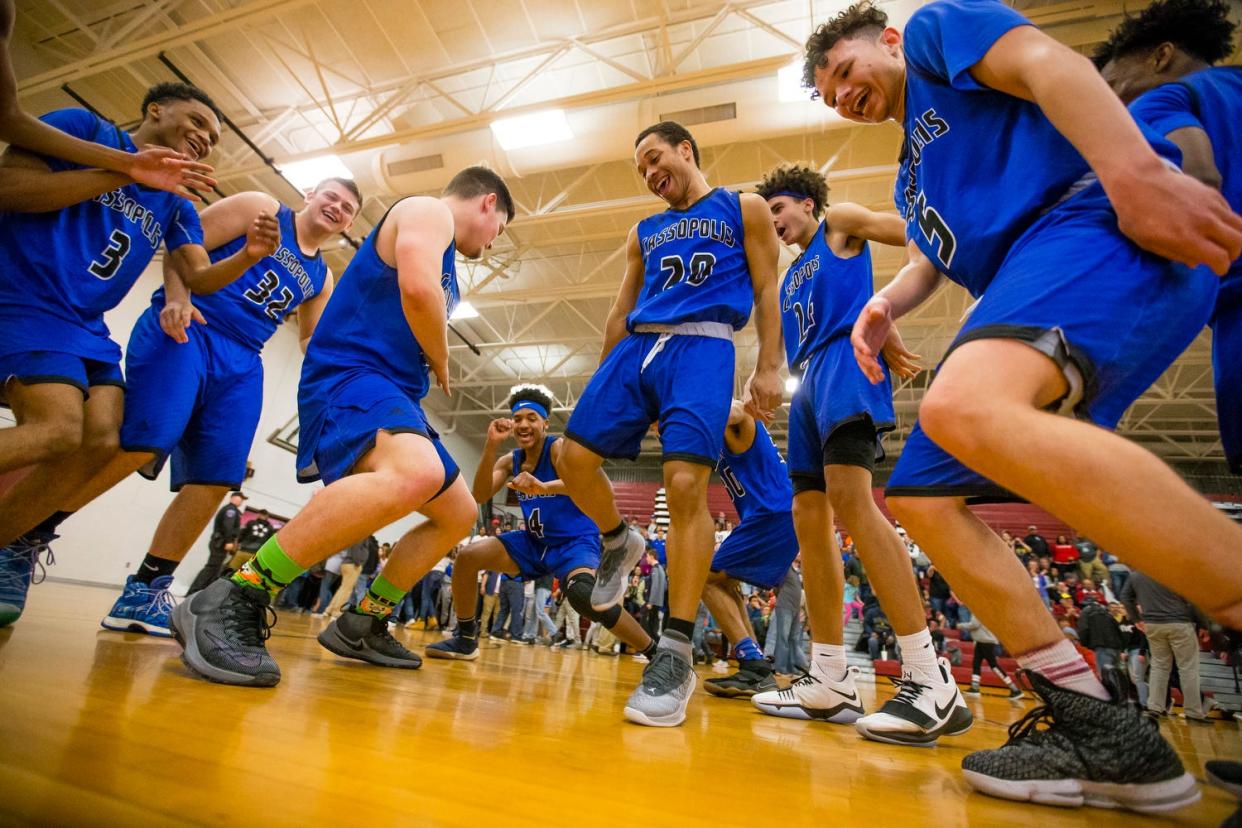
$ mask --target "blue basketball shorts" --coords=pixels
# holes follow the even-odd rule
[[[551,573],[563,584],[570,572],[582,568],[596,570],[600,564],[601,542],[598,535],[589,535],[558,542],[549,542],[536,538],[528,530],[514,530],[497,536],[519,569],[519,577],[527,582]]]
[[[780,585],[799,550],[791,512],[755,514],[744,518],[723,541],[713,557],[710,569],[760,588],[774,588]]]

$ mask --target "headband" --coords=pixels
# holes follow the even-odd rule
[[[538,402],[527,399],[522,399],[513,404],[511,412],[515,414],[522,409],[529,409],[537,413],[544,419],[548,419],[549,414],[546,408]]]
[[[779,190],[769,195],[768,198],[771,198],[781,196],[787,196],[798,201],[814,198],[810,195],[804,194],[789,190]]]

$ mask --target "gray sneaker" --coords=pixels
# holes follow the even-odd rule
[[[604,612],[621,601],[628,583],[629,574],[638,563],[646,549],[646,542],[636,528],[630,527],[625,534],[624,542],[611,546],[605,543],[601,554],[600,563],[596,573],[596,582],[591,594],[592,608],[597,612]]]
[[[624,715],[627,720],[638,724],[661,727],[675,727],[684,721],[688,702],[696,687],[697,679],[690,663],[670,649],[662,647],[657,649],[649,664],[644,669],[642,680],[630,697],[624,710]]]
[[[418,669],[422,663],[421,657],[407,649],[390,634],[386,620],[367,614],[358,614],[349,606],[327,626],[317,639],[322,646],[339,656],[356,659],[386,667],[409,669]]]
[[[265,591],[238,585],[224,576],[174,607],[169,620],[170,630],[183,649],[182,660],[194,672],[212,681],[232,685],[269,687],[280,681],[280,670],[266,649],[264,642],[270,635],[270,598]]]

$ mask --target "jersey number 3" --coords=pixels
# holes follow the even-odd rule
[[[286,286],[279,286],[279,276],[272,270],[266,270],[259,284],[246,291],[243,295],[249,300],[264,307],[266,315],[274,321],[278,322],[282,320],[284,312],[288,309],[294,298],[292,291]],[[276,298],[272,299],[272,294],[276,292]],[[276,291],[278,285],[280,289]]]
[[[131,248],[131,239],[126,233],[120,230],[113,230],[110,236],[108,245],[101,253],[88,267],[88,272],[102,280],[109,280],[114,277]]]

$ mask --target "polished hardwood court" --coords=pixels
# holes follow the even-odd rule
[[[515,645],[489,645],[473,664],[429,660],[419,671],[384,670],[335,658],[313,640],[323,621],[282,613],[269,644],[283,671],[283,681],[272,690],[226,687],[190,677],[173,641],[105,632],[97,624],[115,596],[114,590],[48,582],[33,588],[27,614],[11,629],[0,631],[0,824],[95,825],[517,825],[847,825],[878,818],[906,825],[1218,825],[1236,805],[1221,792],[1204,786],[1202,801],[1162,820],[1094,809],[1069,810],[1017,805],[971,793],[957,770],[964,753],[1003,742],[1006,727],[1030,708],[991,695],[970,702],[978,723],[972,731],[929,750],[864,742],[852,728],[776,719],[759,714],[748,702],[715,699],[698,690],[685,726],[674,729],[643,728],[622,721],[621,709],[642,668],[629,658]],[[1174,719],[1162,725],[1197,778],[1209,758],[1242,756],[1242,733],[1234,722],[1196,728]],[[401,631],[398,637],[417,650],[439,634]],[[860,688],[868,705],[891,693],[884,683]],[[718,674],[700,667],[700,679]]]

